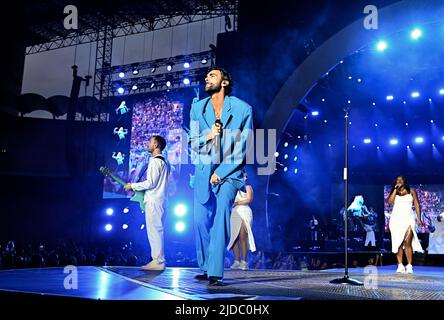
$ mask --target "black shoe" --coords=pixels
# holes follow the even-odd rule
[[[209,281],[208,285],[211,286],[224,286],[227,285],[223,282],[221,278],[215,277],[209,277]]]
[[[194,276],[194,279],[201,281],[205,281],[208,280],[208,276],[207,273],[203,273],[205,274],[201,274]]]

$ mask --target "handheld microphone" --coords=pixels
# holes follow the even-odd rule
[[[220,119],[216,119],[215,124],[215,125],[219,125],[221,128],[221,133],[217,136],[215,138],[215,145],[216,151],[219,151],[221,144],[222,127],[223,127],[222,123]]]

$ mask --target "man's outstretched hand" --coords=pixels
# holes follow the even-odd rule
[[[127,191],[132,191],[131,183],[127,183],[124,187],[124,190]]]

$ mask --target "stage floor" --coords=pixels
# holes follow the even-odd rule
[[[5,292],[23,293],[76,298],[111,300],[198,300],[221,299],[272,300],[302,300],[356,300],[444,300],[444,267],[415,267],[415,275],[394,274],[396,266],[385,266],[376,268],[376,273],[371,273],[371,286],[354,286],[330,284],[329,281],[343,276],[343,269],[334,269],[319,271],[249,270],[251,271],[238,271],[226,270],[225,277],[226,287],[208,287],[205,282],[198,282],[193,278],[200,270],[193,268],[168,268],[163,272],[147,272],[135,267],[78,267],[78,288],[69,290],[64,288],[64,280],[67,275],[63,273],[63,268],[21,269],[0,271],[0,291]],[[364,282],[369,274],[362,268],[352,268],[348,270],[351,277]]]

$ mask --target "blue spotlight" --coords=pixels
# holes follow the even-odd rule
[[[186,85],[189,85],[190,84],[190,80],[188,78],[184,78],[186,79],[183,79],[183,83]]]
[[[348,76],[348,79],[351,80],[352,78],[352,76]]]
[[[444,95],[444,88],[441,88],[439,91],[440,96],[441,95]]]
[[[328,147],[330,148],[332,146],[329,142]]]
[[[120,72],[119,75],[120,78],[124,78],[125,77],[125,73],[124,72]]]
[[[381,41],[378,42],[376,46],[377,50],[381,52],[382,52],[386,50],[388,46],[387,42],[381,40]]]
[[[127,230],[128,229],[128,225],[127,224],[123,224],[122,227],[123,230]]]
[[[173,65],[172,64],[168,64],[167,67],[167,71],[171,71],[173,67]]]
[[[175,225],[175,230],[180,233],[182,233],[185,229],[186,227],[184,223],[182,222],[177,222]]]
[[[416,137],[415,139],[415,143],[423,143],[424,142],[424,138],[422,137]]]
[[[298,169],[296,169],[298,168],[294,169],[294,174],[297,174],[298,173]]]
[[[289,143],[288,145],[288,142],[285,142],[284,145],[284,147],[288,147]]]
[[[375,123],[375,127],[378,127],[378,125],[379,124]]]
[[[166,84],[167,87],[170,87],[171,86],[171,82],[169,81],[167,81]]]
[[[288,159],[288,154],[285,154],[284,157],[284,159]]]
[[[376,106],[376,103],[374,102],[371,104],[374,106]]]
[[[294,148],[295,151],[298,147],[298,145],[295,145]]]
[[[433,124],[434,122],[434,120],[430,120],[430,123]]]
[[[144,230],[145,226],[145,224],[143,224],[140,226],[140,230]]]
[[[420,93],[417,91],[415,91],[411,93],[411,97],[414,98],[416,98],[420,96]]]
[[[189,62],[185,62],[183,66],[185,66],[183,67],[188,69],[190,67],[190,63]]]
[[[111,208],[109,208],[106,210],[106,214],[109,216],[112,216],[114,212],[115,211]]]
[[[392,139],[389,141],[390,145],[397,145],[399,141],[396,139]]]
[[[284,167],[284,172],[287,172],[288,170],[288,168],[286,167]]]
[[[325,98],[322,98],[321,101],[324,102],[325,102]],[[443,90],[444,92],[444,89]]]
[[[313,116],[318,116],[319,115],[319,111],[314,111],[310,114]]]
[[[362,141],[366,144],[370,144],[371,143],[371,139],[370,138],[366,138]]]
[[[134,75],[138,75],[139,73],[138,69],[134,68],[136,69],[133,69],[132,74]]]
[[[386,98],[387,101],[392,101],[394,98],[394,96],[392,95],[387,95]]]
[[[419,28],[415,28],[414,31],[413,29],[410,35],[413,40],[417,40],[418,39],[422,36],[422,32]]]
[[[123,89],[125,88],[119,87],[117,90],[117,91],[119,94],[123,94],[125,90]]]
[[[179,204],[177,204],[174,209],[174,214],[178,217],[182,217],[186,215],[188,209],[186,205],[181,203]]]
[[[275,152],[274,156],[275,154],[275,157],[279,157],[279,152]]]
[[[106,224],[105,226],[105,230],[109,232],[110,231],[111,231],[113,227],[112,226],[111,224]]]
[[[129,208],[124,208],[123,211],[124,214],[127,214],[129,212]]]
[[[409,125],[406,121],[405,125],[408,126]]]
[[[361,80],[363,79],[359,78],[358,77],[357,82],[361,83],[363,81]]]
[[[298,160],[298,157],[296,155],[293,160],[296,161]]]
[[[137,85],[133,85],[132,87],[132,91],[133,89],[134,91],[138,89],[138,86]]]

